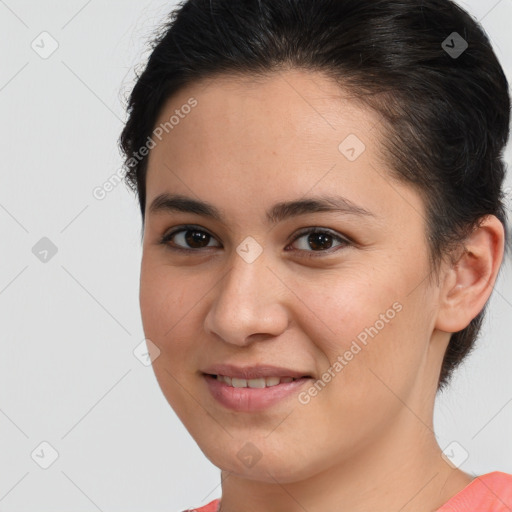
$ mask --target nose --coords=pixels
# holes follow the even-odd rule
[[[211,293],[216,294],[205,319],[205,326],[206,332],[215,334],[225,342],[233,345],[244,346],[266,337],[274,337],[279,335],[287,328],[289,321],[287,309],[284,303],[287,290],[281,281],[277,278],[275,269],[271,270],[264,255],[265,251],[255,261],[248,263],[237,254],[234,254],[232,266]]]

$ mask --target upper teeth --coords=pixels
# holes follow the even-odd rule
[[[215,377],[220,381],[225,383],[230,386],[238,388],[246,387],[253,388],[263,388],[277,385],[281,383],[285,383],[290,382],[297,379],[290,377],[270,377],[250,379],[234,378],[228,376],[218,375]]]

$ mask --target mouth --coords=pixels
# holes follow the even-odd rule
[[[275,376],[263,377],[248,379],[233,377],[225,375],[204,373],[205,376],[218,381],[230,387],[237,388],[250,388],[259,389],[271,387],[286,383],[308,379],[313,378],[308,375],[300,377],[282,376]]]
[[[308,375],[302,377],[298,371],[295,377],[288,375],[268,375],[249,378],[237,377],[227,375],[202,372],[202,376],[211,395],[223,408],[242,413],[256,413],[281,405],[281,407],[290,407],[289,400],[314,378]]]

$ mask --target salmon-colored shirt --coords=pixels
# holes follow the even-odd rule
[[[512,511],[512,475],[506,473],[495,471],[477,477],[458,493],[440,508],[435,512],[508,512]]]
[[[458,493],[440,508],[436,512],[512,512],[512,474],[495,471],[477,477]],[[220,498],[217,498],[201,508],[191,509],[183,512],[219,512]]]
[[[512,474],[504,473],[500,471],[494,471],[484,475],[478,476],[471,481],[468,485],[449,500],[440,508],[435,512],[512,512]],[[218,498],[205,505],[202,507],[185,510],[184,512],[219,512],[220,498]]]

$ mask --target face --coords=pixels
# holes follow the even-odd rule
[[[223,77],[195,84],[169,100],[156,125],[166,122],[179,110],[179,122],[158,137],[149,155],[140,296],[141,313],[145,335],[157,348],[152,366],[165,397],[206,456],[220,468],[256,480],[289,482],[310,477],[337,464],[354,463],[389,440],[390,432],[402,432],[404,440],[419,422],[412,414],[404,415],[404,402],[426,418],[435,390],[443,350],[432,349],[438,291],[430,282],[425,229],[425,207],[417,191],[393,180],[379,153],[385,132],[377,114],[346,98],[338,86],[321,74],[291,70],[259,80]],[[305,377],[263,388],[237,388],[246,381],[219,382],[205,373],[235,376],[237,368],[211,368],[223,364],[245,369],[265,366],[273,377]],[[163,194],[183,196],[194,202],[208,203],[212,212],[186,201],[153,201]],[[183,108],[192,97],[198,102],[194,109]],[[255,379],[248,386],[276,383]]]

